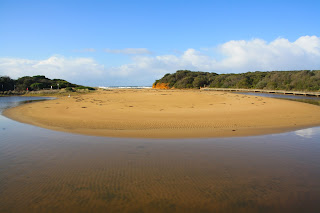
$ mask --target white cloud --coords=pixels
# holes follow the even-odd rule
[[[105,49],[105,52],[117,54],[125,54],[129,55],[144,54],[151,54],[152,52],[145,48],[127,48],[123,49]]]
[[[224,59],[218,60],[194,49],[188,49],[179,56],[174,55],[148,56],[139,56],[133,57],[133,63],[124,65],[120,67],[116,68],[114,72],[122,75],[129,75],[136,72],[142,72],[162,75],[168,72],[173,72],[179,69],[186,69],[206,71],[213,71],[219,73],[228,73],[232,72],[236,73],[260,70],[260,71],[283,70],[316,69],[320,69],[320,38],[315,36],[303,36],[293,42],[288,41],[287,39],[279,38],[269,43],[260,39],[255,39],[248,41],[241,40],[239,41],[230,41],[219,46],[216,54],[222,55]]]
[[[230,41],[223,44],[216,48],[215,54],[222,56],[222,60],[217,60],[207,54],[207,50],[202,52],[191,48],[188,49],[178,56],[174,55],[146,56],[137,56],[132,58],[133,62],[113,69],[113,74],[118,74],[123,76],[133,74],[137,72],[158,75],[162,75],[168,72],[173,72],[179,69],[186,69],[206,71],[213,71],[219,73],[237,73],[251,71],[292,70],[309,69],[320,69],[320,38],[315,36],[303,36],[293,42],[283,38],[279,38],[269,43],[260,39],[255,39],[248,41],[241,40],[237,41]]]
[[[292,42],[283,38],[279,38],[269,43],[261,39],[254,39],[249,41],[241,40],[237,40],[227,42],[214,48],[209,48],[205,50],[188,49],[180,54],[159,55],[157,56],[143,55],[151,52],[144,48],[134,49],[108,50],[114,53],[133,54],[131,63],[124,64],[116,67],[105,66],[97,63],[94,59],[88,58],[66,58],[62,56],[53,56],[44,60],[36,60],[5,58],[0,58],[0,75],[8,75],[15,78],[27,75],[33,75],[42,74],[52,78],[62,78],[80,84],[108,86],[109,85],[151,85],[155,79],[161,78],[165,73],[172,72],[181,69],[185,69],[201,71],[211,71],[219,73],[236,73],[260,70],[260,71],[314,69],[320,69],[320,37],[314,36],[303,36]],[[219,60],[209,54],[218,56]]]
[[[249,41],[231,41],[222,45],[218,48],[219,52],[226,57],[215,65],[215,70],[225,71],[240,72],[260,70],[287,70],[310,69],[320,69],[320,38],[315,36],[302,36],[294,42],[291,42],[283,38],[279,38],[269,43],[266,42],[260,39],[256,39]]]
[[[103,74],[104,66],[96,63],[93,59],[87,58],[66,58],[62,56],[53,56],[49,58],[44,60],[34,60],[11,58],[0,58],[0,75],[7,75],[14,79],[19,77],[26,76],[40,75],[44,75],[50,78],[59,78],[66,79],[72,81],[76,83],[85,81],[89,82],[93,82],[97,79]]]

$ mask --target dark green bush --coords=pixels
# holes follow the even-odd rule
[[[175,73],[171,74],[167,74],[162,78],[156,81],[156,83],[168,83],[169,87],[182,88],[198,88],[206,86],[217,88],[244,88],[248,89],[252,88],[263,89],[288,90],[316,91],[320,91],[320,70],[284,71],[278,71],[262,72],[260,71],[237,74],[220,74],[205,72],[183,70],[179,70]]]
[[[30,90],[54,89],[60,89],[70,87],[70,88],[75,87],[79,87],[79,85],[73,84],[65,80],[61,79],[49,79],[42,75],[37,75],[35,76],[26,76],[19,78],[16,80],[9,78],[11,77],[5,76],[0,76],[0,91],[4,92],[5,91],[23,91]],[[95,89],[90,87],[85,87],[85,89],[91,90]]]
[[[69,92],[73,92],[74,91],[72,87],[66,87],[65,90]]]
[[[91,90],[95,90],[95,88],[83,86],[79,86],[74,89],[78,90],[85,89]]]

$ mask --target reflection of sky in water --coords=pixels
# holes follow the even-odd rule
[[[13,107],[18,106],[18,105],[27,101],[33,101],[42,100],[53,99],[55,98],[45,97],[33,97],[15,96],[11,96],[7,97],[0,97],[0,113],[5,109],[9,107]]]
[[[318,137],[320,134],[320,127],[316,127],[314,128],[309,128],[295,131],[294,133],[298,136],[305,138],[311,138],[317,135]]]

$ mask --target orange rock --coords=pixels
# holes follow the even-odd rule
[[[168,83],[156,83],[158,84],[153,84],[152,88],[157,89],[170,89],[170,86],[169,88]]]

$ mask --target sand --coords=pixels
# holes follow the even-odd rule
[[[99,91],[87,94],[66,96],[53,100],[26,104],[4,111],[3,115],[18,121],[54,130],[90,135],[114,137],[157,138],[199,138],[244,136],[277,133],[320,125],[320,107],[304,103],[277,99],[214,91],[186,90],[165,90],[147,89],[137,90],[117,89],[106,91]]]

